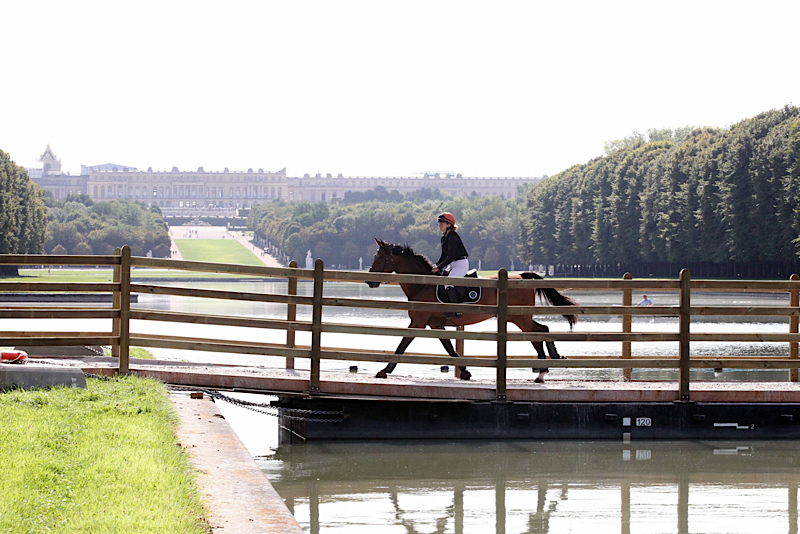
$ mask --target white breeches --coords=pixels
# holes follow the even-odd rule
[[[448,276],[453,277],[464,277],[469,270],[469,262],[467,257],[463,259],[454,261],[449,264],[449,272]],[[445,286],[445,288],[452,287],[454,286]]]

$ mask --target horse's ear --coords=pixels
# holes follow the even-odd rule
[[[384,248],[385,248],[386,244],[382,241],[376,238],[374,238],[379,247]]]

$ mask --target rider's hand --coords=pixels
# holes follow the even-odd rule
[[[435,274],[439,272],[438,267],[434,265],[432,269],[432,273]]]

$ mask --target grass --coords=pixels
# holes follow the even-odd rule
[[[178,420],[163,384],[149,379],[126,377],[109,380],[89,379],[87,389],[59,388],[34,391],[17,390],[0,393],[0,499],[0,532],[96,533],[100,532],[173,533],[210,533],[204,518],[205,514],[187,456],[176,441],[175,430]]]
[[[191,261],[210,261],[219,263],[240,264],[247,265],[264,266],[264,264],[253,252],[237,241],[232,239],[221,240],[211,239],[206,240],[200,239],[182,239],[174,241],[184,259]]]
[[[140,347],[129,347],[129,358],[145,359],[152,360],[156,359],[152,352],[144,348]],[[105,349],[105,355],[111,357],[112,353],[110,349]]]
[[[175,242],[185,260],[262,266],[265,265],[254,253],[236,240],[218,240],[182,239]],[[20,277],[0,277],[0,281],[68,283],[77,282],[96,283],[111,282],[113,276],[111,268],[66,269],[52,268],[49,271],[45,269],[19,269]],[[220,279],[250,277],[236,274],[146,269],[134,269],[130,275],[133,280],[144,278],[178,278],[182,279],[201,278],[216,278]]]
[[[0,281],[19,282],[41,282],[62,283],[83,282],[90,283],[111,282],[113,276],[111,268],[103,269],[52,269],[50,273],[43,269],[19,269],[20,277],[0,277]],[[162,279],[221,278],[234,278],[251,277],[242,275],[231,274],[172,270],[134,269],[131,274],[132,280],[157,278]]]

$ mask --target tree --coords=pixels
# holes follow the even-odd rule
[[[85,242],[80,242],[73,248],[72,253],[76,255],[92,255],[92,248]]]
[[[489,247],[486,251],[483,258],[485,265],[482,267],[492,269],[498,268],[500,257],[499,253],[495,247]]]
[[[0,254],[38,254],[43,252],[46,219],[45,215],[44,194],[40,188],[30,180],[26,170],[13,162],[8,154],[0,150]],[[18,266],[0,265],[0,276],[18,276]]]
[[[170,240],[167,226],[158,210],[148,209],[142,204],[125,199],[94,203],[88,206],[80,202],[72,201],[68,199],[53,204],[49,209],[46,238],[44,248],[50,250],[57,245],[61,245],[72,253],[76,253],[76,247],[83,242],[91,249],[90,253],[108,255],[113,254],[115,248],[128,244],[133,255],[142,256],[161,245],[160,251],[164,252],[164,258],[169,255]]]
[[[683,127],[676,130],[648,130],[648,142],[641,133],[607,144],[607,156],[571,168],[529,189],[520,223],[521,257],[531,263],[555,261],[570,264],[635,262],[640,261],[793,261],[800,247],[800,108],[790,106],[767,112],[725,129]]]

